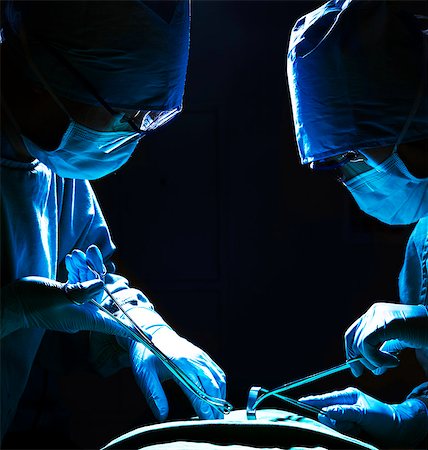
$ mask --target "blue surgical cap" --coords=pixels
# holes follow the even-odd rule
[[[190,5],[188,0],[158,2],[133,0],[113,1],[10,1],[6,11],[8,25],[5,29],[5,42],[11,45],[22,61],[26,62],[26,53],[20,32],[21,26],[24,31],[29,55],[52,89],[59,95],[73,100],[91,104],[99,104],[96,99],[55,55],[59,54],[91,83],[101,97],[114,107],[135,110],[168,110],[181,106],[184,90],[189,48]],[[29,69],[29,76],[40,82]]]
[[[287,63],[288,80],[297,141],[302,164],[321,160],[353,150],[395,145],[407,121],[409,125],[401,142],[417,141],[428,137],[427,62],[427,35],[423,33],[416,16],[405,7],[414,2],[336,0],[329,2],[298,20],[291,33]]]

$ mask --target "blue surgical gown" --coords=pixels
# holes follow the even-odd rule
[[[428,216],[419,221],[413,231],[406,248],[405,260],[399,278],[399,289],[401,302],[407,304],[421,304],[428,307]],[[428,378],[428,348],[415,350],[417,358],[424,370]],[[415,389],[409,396],[418,397],[428,405],[428,382]]]
[[[37,160],[29,163],[24,163],[13,160],[13,151],[8,141],[2,138],[1,178],[1,216],[2,286],[22,277],[34,275],[66,281],[64,257],[75,248],[85,251],[89,245],[95,244],[99,247],[108,266],[110,258],[115,249],[106,223],[94,193],[88,181],[61,178]],[[1,431],[5,433],[15,413],[20,398],[28,380],[30,370],[44,333],[42,329],[22,329],[2,339],[1,344]],[[115,291],[128,288],[128,281],[118,275],[110,275],[108,282],[115,283]]]

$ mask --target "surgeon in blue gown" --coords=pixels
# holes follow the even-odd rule
[[[124,364],[131,365],[137,382],[157,419],[164,421],[168,414],[168,403],[161,385],[170,376],[156,358],[140,344],[126,338],[122,329],[87,300],[94,297],[117,314],[102,293],[103,282],[96,279],[88,269],[88,261],[100,271],[107,270],[104,281],[129,313],[152,337],[154,343],[187,372],[190,377],[208,393],[217,397],[225,397],[225,377],[223,372],[207,354],[180,336],[168,326],[141,291],[130,287],[126,279],[114,273],[112,258],[115,248],[99,205],[88,180],[100,178],[119,169],[131,156],[144,134],[165,124],[181,111],[189,47],[189,2],[145,2],[133,0],[125,2],[74,1],[70,2],[3,2],[2,58],[1,211],[2,290],[1,309],[1,432],[5,433],[14,416],[45,330],[65,332],[91,330],[91,361],[102,374],[112,373]],[[199,418],[220,418],[219,413],[187,391],[186,392]]]
[[[400,302],[377,302],[350,326],[345,335],[346,359],[361,357],[361,362],[352,363],[351,370],[356,377],[367,369],[378,375],[400,363],[396,353],[405,348],[413,348],[421,365],[428,377],[428,99],[427,95],[428,71],[428,5],[424,2],[335,0],[329,2],[298,20],[292,30],[288,52],[287,69],[297,142],[302,163],[310,165],[313,170],[333,170],[353,197],[362,211],[389,225],[408,225],[416,223],[407,246],[404,264],[399,277]],[[423,383],[396,404],[387,404],[354,388],[303,398],[306,403],[323,408],[324,414],[319,416],[320,422],[346,433],[356,433],[363,430],[381,445],[404,447],[420,444],[428,435],[428,383]]]

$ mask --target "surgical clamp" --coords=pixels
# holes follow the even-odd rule
[[[337,373],[350,368],[350,364],[361,360],[363,358],[354,358],[356,359],[349,360],[342,364],[334,367],[282,385],[269,391],[256,385],[250,389],[247,405],[247,420],[256,420],[256,410],[262,401],[272,396],[279,398],[293,405],[317,414],[323,414],[322,410],[306,404],[297,400],[281,395],[281,393],[318,380],[330,375]]]
[[[152,341],[151,336],[147,333],[135,322],[118,301],[114,297],[106,285],[104,284],[103,289],[113,303],[124,315],[132,325],[132,328],[123,322],[102,305],[91,299],[90,302],[100,309],[125,329],[134,340],[141,343],[153,353],[178,380],[196,396],[207,403],[213,408],[223,414],[229,414],[233,408],[230,403],[223,399],[212,396],[208,394],[202,389],[177,365],[166,355],[159,349],[155,345]],[[100,274],[88,263],[89,268],[99,279],[103,279],[105,273]]]

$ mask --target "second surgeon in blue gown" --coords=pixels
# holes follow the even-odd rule
[[[9,2],[2,3],[6,20],[2,35],[2,150],[1,168],[2,274],[1,325],[1,430],[4,435],[14,416],[45,329],[72,332],[83,330],[99,331],[105,334],[92,333],[92,359],[102,373],[112,372],[119,353],[128,355],[137,381],[157,419],[164,420],[168,414],[168,403],[160,383],[169,376],[151,353],[138,343],[108,336],[122,334],[120,327],[89,304],[75,305],[101,293],[102,282],[85,278],[84,268],[79,274],[79,264],[85,261],[87,248],[94,244],[100,249],[108,271],[105,281],[121,302],[133,308],[142,328],[152,335],[154,343],[182,368],[211,395],[225,398],[225,375],[208,355],[173,331],[139,290],[131,288],[125,278],[115,274],[111,259],[115,248],[101,210],[88,179],[98,178],[116,170],[129,159],[145,131],[163,125],[181,110],[189,48],[189,5],[187,1],[150,4],[139,1],[117,2]],[[202,418],[220,418],[219,413],[186,391],[197,414]],[[69,266],[74,278],[68,285],[64,260],[74,249]]]
[[[401,303],[376,303],[349,327],[345,335],[346,359],[361,357],[361,362],[353,363],[351,370],[357,377],[366,368],[379,375],[400,363],[394,352],[404,348],[414,348],[420,363],[428,377],[428,100],[427,96],[428,32],[428,10],[426,2],[332,0],[298,20],[291,34],[288,56],[288,77],[297,141],[302,163],[311,165],[313,169],[333,170],[352,195],[361,210],[387,224],[406,225],[417,222],[407,246],[405,261],[399,279]],[[324,414],[319,416],[320,421],[343,432],[356,433],[362,430],[382,445],[404,448],[420,444],[428,434],[428,382],[416,387],[401,403],[387,404],[353,388],[300,399],[309,404],[323,408]]]

